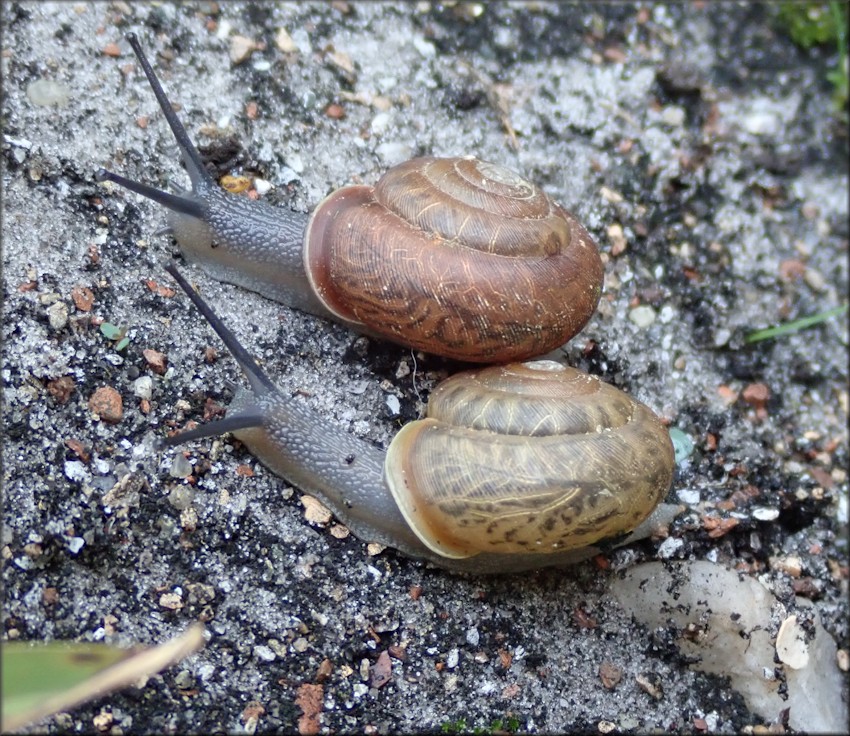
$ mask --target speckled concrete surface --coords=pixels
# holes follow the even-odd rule
[[[796,594],[812,599],[840,648],[847,650],[847,326],[842,318],[776,341],[744,345],[748,331],[838,307],[847,295],[847,131],[831,107],[827,51],[802,52],[772,26],[769,7],[756,5],[356,4],[5,3],[3,7],[3,347],[4,637],[159,642],[201,617],[211,633],[206,650],[140,688],[114,695],[42,724],[51,731],[92,730],[96,714],[111,713],[114,732],[298,730],[300,685],[321,683],[323,731],[434,731],[446,724],[485,728],[514,722],[524,731],[732,731],[765,722],[719,677],[692,672],[670,646],[631,623],[607,591],[618,570],[650,559],[708,559],[762,578],[790,609]],[[100,165],[157,186],[186,185],[169,132],[121,34],[137,31],[190,133],[221,159],[235,154],[230,173],[250,172],[271,183],[270,202],[306,210],[343,183],[373,182],[387,166],[412,155],[469,153],[509,166],[541,184],[586,224],[606,258],[606,290],[596,316],[558,356],[633,393],[693,440],[696,449],[680,465],[669,500],[687,505],[669,536],[610,554],[607,570],[595,563],[514,578],[463,579],[385,551],[372,557],[363,542],[306,523],[299,495],[226,438],[185,447],[196,472],[194,486],[180,478],[181,453],[154,448],[163,432],[226,406],[239,379],[234,364],[182,295],[162,296],[155,287],[172,285],[161,267],[175,253],[158,206],[93,180]],[[317,412],[384,447],[401,423],[415,417],[431,386],[459,366],[357,336],[184,268],[286,391],[299,391]],[[87,401],[103,385],[119,391],[124,414],[116,425],[96,420]],[[379,689],[369,686],[380,652],[393,652],[391,680]],[[119,353],[95,325],[99,319],[125,329],[130,344]],[[240,64],[230,61],[236,35],[265,45]],[[609,691],[598,674],[603,662],[623,670],[619,684]],[[167,371],[155,374],[142,353],[151,348],[167,355]],[[50,79],[58,99],[47,106],[30,85]],[[295,49],[284,54],[274,41],[285,28]],[[342,106],[344,118],[326,114],[330,103]],[[636,676],[661,685],[649,694]]]

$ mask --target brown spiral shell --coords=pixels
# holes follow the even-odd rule
[[[305,234],[305,267],[314,289],[330,311],[343,321],[362,324],[379,336],[422,350],[472,362],[504,362],[542,355],[566,342],[582,328],[594,311],[600,297],[603,268],[596,246],[579,222],[539,188],[506,168],[472,158],[422,158],[413,159],[389,170],[374,187],[354,186],[339,189],[318,205]]]

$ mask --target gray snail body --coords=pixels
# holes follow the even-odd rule
[[[192,183],[192,192],[174,196],[101,169],[96,178],[112,181],[168,206],[172,231],[184,254],[218,279],[239,284],[295,307],[419,349],[469,361],[507,363],[457,374],[432,391],[427,418],[404,426],[385,452],[334,427],[279,390],[173,266],[167,268],[232,352],[252,388],[238,393],[226,419],[168,438],[168,445],[231,431],[272,471],[322,500],[362,540],[375,541],[457,572],[506,573],[573,563],[645,536],[672,519],[675,509],[660,503],[673,481],[673,449],[667,430],[648,408],[598,379],[551,361],[510,362],[543,355],[579,331],[594,310],[601,290],[602,267],[597,250],[580,224],[536,187],[501,167],[471,159],[417,159],[390,170],[374,187],[347,187],[328,196],[310,216],[229,195],[211,181],[134,36],[128,37],[177,140]],[[471,258],[456,236],[439,230],[447,220],[477,243]],[[498,212],[468,210],[462,200],[491,199],[499,200]],[[515,235],[503,244],[494,233],[526,231],[531,225],[531,254]],[[429,198],[433,183],[450,186],[452,195],[436,203]],[[387,231],[390,255],[367,236]],[[424,336],[407,339],[403,329],[424,326]],[[405,272],[401,281],[414,292],[400,291],[393,270]],[[347,248],[326,256],[325,250],[342,240]],[[555,314],[555,325],[541,326],[548,314]],[[458,291],[469,297],[465,303],[453,300]],[[361,324],[377,315],[377,326]],[[435,273],[436,283],[419,288]]]
[[[514,572],[575,563],[616,546],[649,536],[655,528],[672,520],[676,508],[660,503],[672,482],[673,450],[667,430],[647,407],[595,377],[549,360],[494,366],[454,374],[431,393],[427,418],[405,425],[385,452],[327,423],[301,403],[279,391],[242,346],[171,265],[168,269],[237,359],[252,388],[238,393],[225,419],[170,437],[169,445],[232,431],[263,464],[301,489],[318,497],[362,540],[378,542],[453,571],[478,574]]]
[[[183,254],[217,279],[239,284],[283,303],[412,348],[468,362],[497,363],[536,357],[561,346],[582,328],[594,312],[601,294],[603,267],[597,248],[583,226],[539,188],[506,168],[470,157],[413,159],[387,171],[374,187],[347,186],[327,196],[310,215],[236,196],[218,187],[205,170],[201,158],[173,110],[135,35],[127,36],[173,132],[192,183],[192,190],[175,196],[101,168],[97,180],[109,180],[168,207],[170,227]]]

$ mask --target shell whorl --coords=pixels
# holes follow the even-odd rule
[[[390,446],[383,475],[404,517],[426,546],[447,557],[468,557],[480,553],[554,553],[586,546],[603,539],[614,538],[632,530],[649,515],[667,491],[672,480],[673,452],[668,432],[648,408],[595,377],[550,361],[538,361],[521,365],[496,366],[458,374],[438,386],[429,399],[427,418],[403,427]]]

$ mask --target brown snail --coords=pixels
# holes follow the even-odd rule
[[[470,157],[413,159],[388,171],[374,187],[347,186],[329,195],[310,215],[233,195],[218,187],[205,170],[199,154],[173,110],[134,33],[126,35],[144,71],[176,139],[192,183],[192,191],[177,196],[101,169],[97,180],[110,180],[168,207],[170,226],[183,254],[217,279],[235,283],[292,306],[419,350],[473,362],[505,362],[539,356],[564,344],[584,326],[598,305],[604,271],[596,246],[581,223],[537,187],[508,169]]]
[[[431,392],[427,418],[404,426],[385,452],[323,421],[296,399],[283,395],[173,266],[166,267],[230,349],[252,388],[238,393],[226,419],[171,437],[169,445],[231,431],[270,469],[321,500],[362,539],[382,543],[453,570],[478,573],[519,571],[580,561],[607,548],[648,536],[656,524],[672,519],[671,507],[659,506],[672,481],[673,449],[667,430],[648,408],[598,379],[552,361],[535,361],[482,368],[453,376]],[[399,333],[403,320],[386,316],[365,330],[423,350],[472,361],[513,361],[541,355],[564,342],[584,325],[599,299],[602,269],[597,250],[582,226],[538,189],[503,168],[471,159],[420,159],[397,167],[374,188],[347,187],[327,198],[310,217],[230,195],[214,185],[135,39],[128,37],[179,144],[194,189],[185,196],[172,195],[102,170],[97,174],[166,205],[172,211],[171,226],[183,252],[219,279],[237,283],[305,310],[352,324],[374,311],[389,291],[389,307],[413,325],[426,324],[426,337],[406,339]],[[493,235],[478,236],[486,252],[455,265],[467,249],[448,236],[422,235],[423,225],[441,206],[423,203],[422,168],[437,180],[466,179],[482,184],[469,195],[474,201],[504,189],[536,203],[533,255],[517,258],[500,250]],[[372,247],[354,226],[365,224],[364,234],[385,229],[384,189],[395,187],[395,176],[407,182],[404,195],[415,223],[390,213],[388,220],[419,242],[414,248],[390,238],[416,285],[426,271],[441,274],[428,302],[424,294],[400,296],[390,275],[370,276],[390,257],[370,255],[366,271],[342,284],[333,276],[353,251],[325,258],[326,242],[341,236],[362,251]],[[444,208],[449,218],[461,221],[460,231],[478,233],[482,225],[456,203]],[[548,305],[535,295],[526,299],[544,273],[558,272],[541,293],[558,297]],[[461,281],[471,300],[459,306],[448,298]],[[522,217],[510,214],[494,230],[512,230]],[[359,305],[351,306],[348,291],[363,284]],[[554,338],[541,323],[551,311],[555,316]],[[472,311],[495,305],[497,317],[482,317]],[[564,262],[575,265],[575,271],[559,272]],[[484,254],[498,265],[484,265]],[[473,277],[485,275],[484,287]],[[432,253],[423,249],[440,241]]]
[[[404,426],[385,452],[327,423],[294,398],[283,395],[231,333],[171,264],[168,269],[237,359],[252,388],[237,394],[226,418],[171,437],[169,445],[231,431],[269,468],[305,491],[316,495],[361,539],[378,542],[452,570],[476,573],[512,572],[576,562],[615,546],[648,536],[656,524],[672,519],[671,506],[657,506],[671,485],[674,457],[668,431],[647,407],[595,377],[549,360],[485,367],[453,375],[431,392],[426,418]]]

